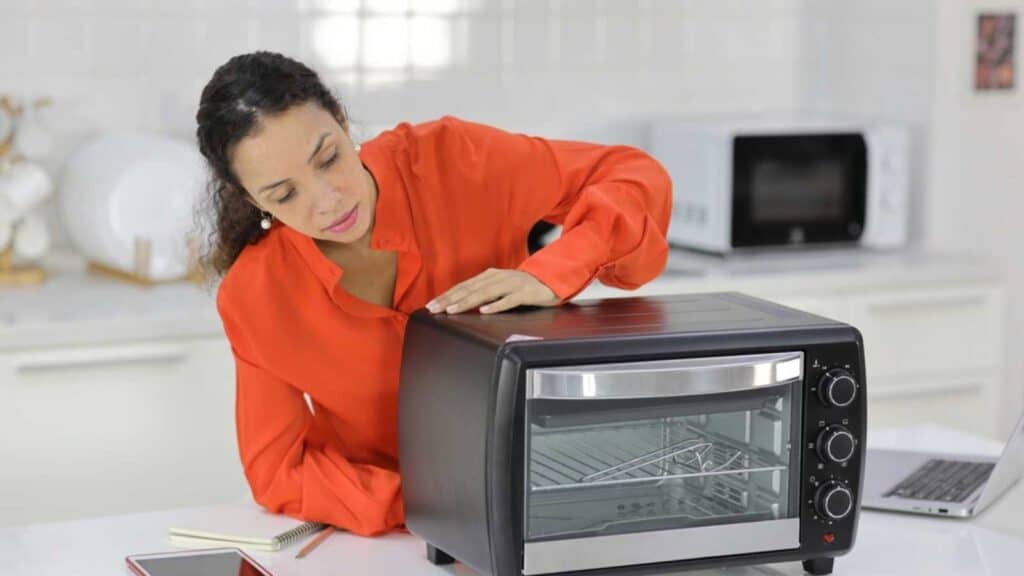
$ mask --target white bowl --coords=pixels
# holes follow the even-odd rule
[[[10,205],[13,220],[19,219],[50,196],[53,190],[53,183],[48,174],[37,164],[27,161],[13,163],[5,170],[0,173],[0,195],[6,198]]]
[[[186,275],[190,266],[186,244],[188,234],[193,228],[193,210],[204,186],[206,171],[203,159],[193,145],[171,138],[147,134],[116,133],[101,135],[89,141],[73,153],[64,168],[58,194],[61,215],[70,238],[81,253],[91,261],[128,272],[135,271],[137,239],[148,240],[150,247],[148,277],[154,280],[172,280]]]
[[[13,255],[27,261],[37,260],[46,254],[50,245],[50,238],[43,215],[38,210],[25,215],[16,228],[13,237]]]

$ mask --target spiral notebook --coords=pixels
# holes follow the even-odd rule
[[[276,551],[324,528],[326,524],[315,522],[304,522],[282,515],[270,513],[256,505],[241,504],[206,508],[182,522],[181,526],[169,528],[169,536],[172,543],[188,547],[208,547],[231,546],[260,551]]]

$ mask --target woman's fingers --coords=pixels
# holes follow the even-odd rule
[[[490,269],[453,287],[426,305],[432,314],[444,311],[450,314],[455,314],[476,308],[484,304],[489,304],[480,312],[487,313],[499,312],[525,304],[547,306],[555,305],[560,301],[551,289],[528,273],[516,270],[502,269]]]
[[[480,308],[480,311],[485,314],[490,314],[502,312],[516,307],[522,304],[522,291],[518,291],[507,295],[500,299],[484,306]]]
[[[513,278],[505,276],[495,279],[489,283],[479,285],[473,290],[466,293],[462,298],[451,303],[445,310],[448,314],[453,314],[473,309],[481,305],[498,299],[516,291],[517,287]]]
[[[502,270],[491,268],[450,288],[441,295],[428,302],[426,306],[431,313],[436,313],[446,309],[456,302],[463,299],[469,294],[485,283],[489,282],[493,276]]]

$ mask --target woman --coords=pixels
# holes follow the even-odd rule
[[[665,172],[653,159],[636,149],[532,138],[449,117],[417,125],[403,123],[360,146],[351,142],[346,114],[312,70],[282,55],[263,52],[236,56],[218,69],[203,91],[197,117],[199,146],[213,173],[208,216],[215,220],[208,263],[223,277],[216,301],[237,365],[236,423],[241,460],[255,500],[271,511],[326,522],[362,535],[379,534],[404,524],[397,456],[397,389],[404,328],[409,314],[425,306],[434,313],[495,313],[523,305],[554,306],[574,296],[595,277],[612,286],[634,288],[660,274],[667,256],[666,230],[671,206],[671,184]],[[563,225],[562,237],[530,256],[526,250],[530,227],[542,220]]]

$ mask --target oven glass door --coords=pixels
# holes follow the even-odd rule
[[[799,547],[799,441],[803,378],[803,353],[790,352],[529,370],[527,374],[524,536],[524,573],[533,574],[795,548]]]
[[[737,136],[733,143],[733,185],[732,246],[749,247],[786,244],[836,242],[852,242],[860,238],[865,222],[867,195],[867,149],[863,135],[855,133]]]

